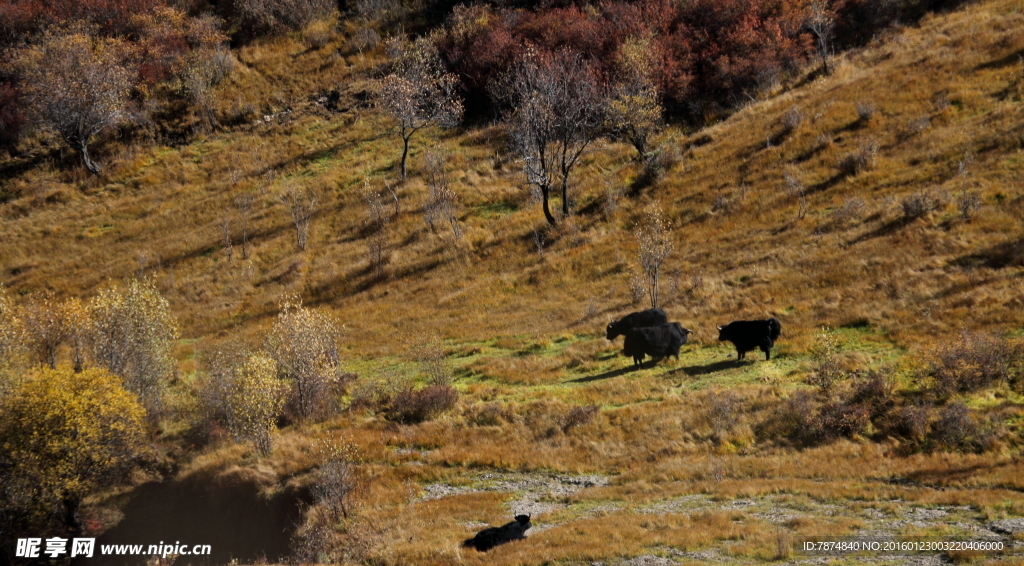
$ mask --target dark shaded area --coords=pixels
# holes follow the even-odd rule
[[[685,367],[673,371],[673,373],[678,372],[682,372],[689,376],[699,376],[739,367],[746,365],[745,362],[735,359],[730,359],[703,365],[697,365]]]
[[[120,565],[144,565],[147,556],[102,556],[101,545],[144,545],[148,551],[148,545],[181,543],[190,547],[199,544],[211,546],[211,555],[201,557],[179,556],[173,564],[226,564],[236,559],[241,563],[252,563],[264,559],[271,563],[282,562],[290,553],[290,539],[301,518],[302,504],[311,500],[307,490],[284,489],[268,499],[260,495],[258,485],[252,480],[213,480],[197,477],[179,481],[145,483],[132,491],[130,502],[122,509],[124,516],[121,522],[96,540],[96,551],[93,558],[72,560],[73,566]]]
[[[974,70],[977,71],[989,69],[997,69],[1012,65],[1019,64],[1024,58],[1024,50],[1020,50],[1004,57],[987,62],[976,66]]]
[[[867,232],[848,242],[846,246],[854,245],[875,238],[885,236],[891,234],[909,224],[910,220],[902,217],[886,223],[874,230]]]
[[[950,264],[962,267],[986,267],[996,269],[1007,267],[1017,267],[1024,266],[1024,237],[1019,239],[1007,241],[976,253],[963,256],[954,260]]]
[[[633,366],[627,366],[617,369],[607,371],[603,373],[579,378],[568,381],[571,383],[583,383],[605,379],[608,379],[620,376],[633,371]]]

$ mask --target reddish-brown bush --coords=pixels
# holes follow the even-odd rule
[[[391,402],[387,415],[390,420],[406,424],[414,424],[433,419],[454,407],[458,399],[458,392],[452,387],[443,385],[427,386],[419,390],[406,389],[398,393]]]
[[[529,45],[539,51],[569,50],[585,54],[607,76],[611,75],[620,50],[627,40],[651,36],[649,51],[652,62],[652,80],[662,94],[669,109],[695,115],[697,107],[710,108],[719,100],[738,101],[742,92],[754,90],[759,82],[783,75],[807,59],[813,49],[810,34],[801,29],[803,11],[797,3],[787,0],[699,0],[682,4],[659,0],[639,3],[607,2],[597,12],[572,6],[531,11],[495,10],[480,6],[455,10],[437,45],[450,68],[459,75],[472,100],[485,94],[488,81],[504,72]]]
[[[47,26],[77,21],[90,23],[97,26],[100,33],[107,36],[126,36],[134,31],[132,20],[134,16],[152,13],[156,8],[167,4],[163,0],[0,0],[0,45],[8,45],[19,38],[39,31]]]
[[[0,150],[9,150],[16,147],[21,138],[22,131],[27,122],[24,114],[20,93],[10,84],[0,84]]]
[[[562,419],[562,430],[567,433],[573,428],[589,423],[599,413],[599,407],[596,405],[592,405],[577,406],[572,408]]]
[[[851,403],[829,403],[820,408],[814,423],[818,438],[827,439],[843,437],[851,437],[862,432],[869,421],[869,412],[863,405]]]

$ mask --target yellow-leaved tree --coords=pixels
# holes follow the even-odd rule
[[[150,281],[136,279],[123,288],[114,287],[103,290],[89,302],[89,312],[92,322],[92,350],[97,363],[124,379],[125,388],[138,396],[152,419],[158,416],[162,408],[163,389],[176,370],[170,351],[177,336],[177,326],[168,303]]]
[[[276,428],[276,423],[285,403],[288,389],[287,384],[277,378],[277,363],[265,353],[255,353],[249,355],[241,367],[235,369],[226,388],[225,410],[228,428],[237,441],[252,441],[262,455],[269,455],[272,448],[272,433]]]
[[[0,507],[4,509],[6,527],[28,529],[62,521],[69,533],[79,532],[77,509],[83,498],[96,490],[116,484],[132,469],[144,439],[144,411],[134,395],[124,389],[120,378],[102,369],[90,368],[76,374],[70,366],[62,365],[55,369],[42,368],[28,374],[18,386],[0,400]]]
[[[7,295],[4,287],[0,284],[0,399],[8,391],[16,385],[26,361],[27,349],[25,343],[24,325],[13,303]]]
[[[266,349],[277,364],[278,376],[290,383],[291,391],[289,403],[291,413],[299,420],[306,421],[324,417],[329,412],[332,399],[332,391],[340,372],[338,345],[340,334],[337,324],[328,316],[321,312],[303,307],[300,303],[285,301],[266,341]]]

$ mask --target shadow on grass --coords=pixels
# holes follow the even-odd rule
[[[570,383],[583,383],[617,377],[633,371],[635,370],[631,362],[630,364],[624,367],[607,371],[606,372],[590,376],[587,376],[568,381]]]
[[[683,367],[669,372],[670,374],[683,373],[689,376],[699,376],[733,368],[742,367],[749,362],[733,359],[728,359],[704,365],[698,365]]]

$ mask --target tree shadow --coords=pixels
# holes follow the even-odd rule
[[[964,255],[950,262],[953,265],[961,267],[985,267],[993,269],[999,269],[1007,267],[1015,267],[1024,265],[1024,237],[1014,240],[1009,240],[973,254]]]
[[[807,191],[807,195],[813,194],[827,190],[831,188],[847,177],[845,173],[840,172],[821,182],[809,187]]]
[[[1024,48],[999,59],[993,60],[979,65],[974,68],[975,71],[990,69],[996,69],[1004,67],[1024,61]]]
[[[617,369],[607,371],[603,373],[579,378],[569,381],[569,383],[585,383],[593,381],[614,378],[626,374],[635,370],[631,362],[630,365]]]
[[[851,246],[872,239],[888,235],[902,228],[912,221],[902,217],[886,223],[876,229],[863,234],[846,243],[846,246]]]

